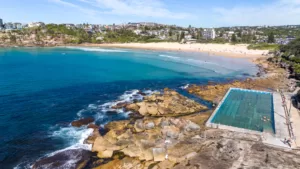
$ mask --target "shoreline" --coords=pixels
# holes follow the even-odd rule
[[[209,56],[220,56],[232,58],[242,58],[251,60],[259,58],[263,58],[267,57],[269,50],[251,50],[247,49],[248,44],[238,44],[234,45],[228,44],[216,44],[210,43],[206,44],[202,43],[186,44],[182,44],[174,42],[159,42],[157,43],[112,43],[96,44],[92,43],[74,44],[67,44],[45,45],[28,44],[26,45],[0,45],[0,48],[13,47],[66,47],[70,46],[81,47],[97,47],[112,48],[135,49],[147,50],[156,51],[166,51],[187,52],[191,52],[207,54]]]
[[[267,55],[269,51],[267,50],[251,50],[247,49],[248,44],[239,44],[235,45],[227,44],[210,44],[212,43],[206,44],[201,43],[189,44],[181,44],[172,42],[170,43],[161,42],[159,43],[123,43],[101,44],[92,44],[88,43],[76,45],[71,45],[73,46],[88,47],[101,47],[118,48],[131,49],[156,50],[167,51],[186,52],[205,53],[209,55],[207,56],[220,56],[234,58],[256,59],[258,58],[267,57],[264,55]]]

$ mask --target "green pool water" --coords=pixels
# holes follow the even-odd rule
[[[263,132],[268,132],[275,133],[273,101],[273,97],[272,93],[256,91],[232,88],[225,97],[224,101],[216,111],[213,118],[212,117],[211,123],[219,124],[241,128]]]

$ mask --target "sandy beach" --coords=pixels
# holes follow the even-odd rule
[[[198,52],[207,53],[212,56],[222,56],[231,57],[255,59],[255,58],[264,57],[264,55],[268,53],[268,50],[251,50],[247,49],[248,44],[239,44],[235,45],[227,44],[203,44],[199,43],[193,44],[183,44],[171,42],[170,43],[166,42],[161,42],[163,43],[125,43],[103,44],[82,44],[79,46],[108,47],[129,48],[141,49],[152,50],[166,50],[179,51]]]

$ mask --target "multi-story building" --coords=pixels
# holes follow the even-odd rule
[[[10,30],[15,29],[14,26],[14,24],[10,22],[4,24],[4,28],[7,30]]]
[[[24,26],[20,23],[13,23],[13,28],[16,29],[22,29],[23,27]]]
[[[202,37],[205,39],[215,39],[216,35],[215,30],[212,28],[207,28],[209,29],[204,29],[202,32]]]
[[[0,17],[0,27],[3,27],[3,21]]]

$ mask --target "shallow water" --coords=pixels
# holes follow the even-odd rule
[[[74,128],[70,126],[70,122],[81,117],[95,117],[97,124],[103,125],[110,121],[128,118],[128,113],[121,110],[111,110],[111,106],[122,100],[142,99],[142,96],[137,95],[137,90],[142,90],[150,93],[155,90],[161,90],[166,87],[177,90],[188,96],[181,87],[192,83],[205,84],[209,81],[225,81],[229,78],[234,79],[247,77],[255,74],[257,70],[256,66],[242,59],[234,59],[216,56],[212,57],[199,53],[193,53],[139,50],[70,47],[66,48],[12,48],[0,49],[0,164],[1,168],[11,168],[16,166],[20,168],[27,168],[36,159],[66,148],[81,148],[90,149],[90,146],[81,144],[91,131],[84,128]]]

